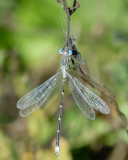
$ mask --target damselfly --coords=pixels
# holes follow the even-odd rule
[[[62,90],[60,104],[58,120],[57,133],[56,139],[55,154],[58,155],[59,153],[59,144],[60,128],[62,112],[63,102],[64,91],[66,79],[67,76],[68,78],[69,84],[71,91],[73,97],[76,103],[80,109],[89,119],[94,120],[95,118],[95,114],[94,109],[104,114],[109,114],[110,112],[110,110],[107,104],[101,99],[92,92],[87,88],[76,78],[70,74],[68,73],[69,63],[69,56],[72,55],[72,50],[65,49],[61,49],[58,53],[62,54],[61,67],[61,71],[58,72],[50,78],[47,81],[36,88],[29,93],[22,97],[17,103],[17,108],[20,109],[20,116],[23,117],[24,117],[30,114],[44,104],[53,91],[57,81],[58,76],[61,74],[62,74],[63,83],[62,84]]]

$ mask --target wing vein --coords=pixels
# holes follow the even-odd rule
[[[58,72],[50,78],[45,82],[27,94],[20,99],[17,103],[17,108],[20,109],[20,114],[23,118],[24,117],[32,113],[33,112],[42,105],[44,104],[47,99],[51,94],[56,84],[58,76],[61,73],[59,72]]]

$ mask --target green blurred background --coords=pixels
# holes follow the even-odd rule
[[[0,0],[0,160],[52,160],[56,159],[61,160],[92,160],[96,159],[103,160],[128,160],[128,139],[126,133],[122,127],[120,119],[117,114],[115,108],[111,104],[111,116],[105,116],[97,113],[96,120],[92,121],[86,118],[77,108],[75,103],[71,95],[70,90],[68,85],[66,85],[61,132],[60,153],[59,157],[55,157],[54,152],[59,105],[60,99],[60,92],[54,93],[48,100],[43,109],[39,109],[29,116],[25,118],[20,118],[19,112],[16,108],[17,100],[25,94],[30,91],[56,73],[60,66],[61,57],[57,51],[64,46],[64,36],[65,27],[62,15],[58,6],[55,0]],[[121,111],[128,117],[128,0],[79,0],[81,7],[72,15],[71,30],[77,40],[76,44],[78,49],[81,53],[89,68],[92,77],[96,82],[105,84],[112,90],[115,95]],[[68,4],[72,4],[72,0],[68,0]]]

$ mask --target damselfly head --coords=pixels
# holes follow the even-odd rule
[[[59,54],[68,55],[72,55],[72,50],[70,50],[60,49],[59,52]]]

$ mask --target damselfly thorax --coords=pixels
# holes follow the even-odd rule
[[[63,74],[63,78],[66,78],[67,75],[66,73],[67,73],[69,67],[69,51],[66,51],[64,50],[64,51],[63,50],[60,50],[60,52],[59,53],[62,54],[62,60],[61,60],[61,70]],[[71,52],[71,51],[70,52]],[[70,53],[71,54],[71,53]]]

